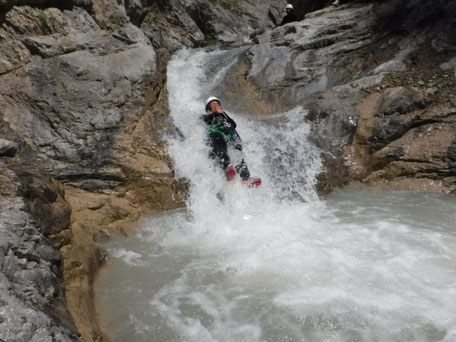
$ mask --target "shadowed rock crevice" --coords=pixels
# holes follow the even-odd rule
[[[456,176],[456,138],[451,144],[448,149],[447,156],[448,163],[448,167],[452,176]]]
[[[74,6],[83,6],[89,4],[90,0],[67,0],[63,1],[59,0],[2,0],[0,3],[0,12],[5,13],[15,6],[29,6],[34,7],[39,9],[43,9],[53,7],[58,8],[62,10],[72,10]],[[0,22],[3,23],[3,21]]]

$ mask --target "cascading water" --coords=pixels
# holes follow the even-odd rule
[[[205,131],[199,119],[206,99],[239,55],[239,50],[211,52],[180,51],[168,66],[169,103],[173,118],[183,138],[169,138],[168,143],[178,177],[189,179],[190,187],[187,209],[168,212],[148,218],[135,236],[108,244],[109,264],[97,283],[98,306],[106,332],[112,341],[360,341],[456,341],[456,228],[455,199],[448,196],[402,192],[337,191],[324,201],[319,200],[313,189],[315,176],[320,168],[319,151],[307,141],[308,127],[304,120],[306,112],[299,107],[262,123],[228,111],[237,123],[251,173],[264,179],[259,189],[249,189],[237,182],[226,183],[222,171],[207,158],[209,150],[204,141]]]

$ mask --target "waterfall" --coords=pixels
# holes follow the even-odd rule
[[[213,163],[207,158],[209,150],[204,141],[205,132],[200,117],[204,112],[204,100],[213,94],[213,90],[223,79],[226,73],[236,61],[239,50],[208,52],[201,51],[183,50],[169,63],[168,82],[171,114],[178,129],[182,132],[184,139],[170,139],[169,150],[175,161],[175,169],[179,177],[183,177],[189,180],[192,186],[190,208],[195,209],[198,203],[204,202],[203,198],[209,197],[227,187],[221,170],[214,170]],[[315,201],[317,197],[313,189],[315,177],[321,166],[318,151],[307,139],[309,127],[304,120],[307,112],[301,108],[297,108],[287,113],[279,113],[271,120],[260,122],[240,113],[234,113],[225,108],[238,124],[238,130],[244,142],[243,146],[251,173],[260,176],[266,185],[260,190],[262,198],[266,195],[291,199],[300,199],[304,201]],[[236,201],[240,200],[246,192],[235,186]],[[263,205],[271,204],[277,206],[276,202],[261,201]],[[221,99],[223,104],[223,94],[215,94]]]

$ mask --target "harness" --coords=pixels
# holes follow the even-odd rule
[[[206,131],[207,129],[208,133],[212,132],[216,132],[223,135],[224,136],[226,141],[228,141],[232,139],[233,135],[232,133],[226,133],[221,130],[221,127],[222,129],[223,125],[217,125],[215,126],[206,126]]]

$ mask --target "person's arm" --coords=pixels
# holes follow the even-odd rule
[[[282,26],[288,23],[289,21],[289,16],[288,14],[284,16],[280,24],[280,26]]]
[[[225,117],[228,123],[231,125],[233,129],[236,129],[237,125],[233,119],[226,114],[226,112],[223,112],[223,114]]]
[[[207,125],[212,125],[214,120],[214,116],[219,114],[211,113],[209,114],[203,115],[200,117],[204,122]]]

